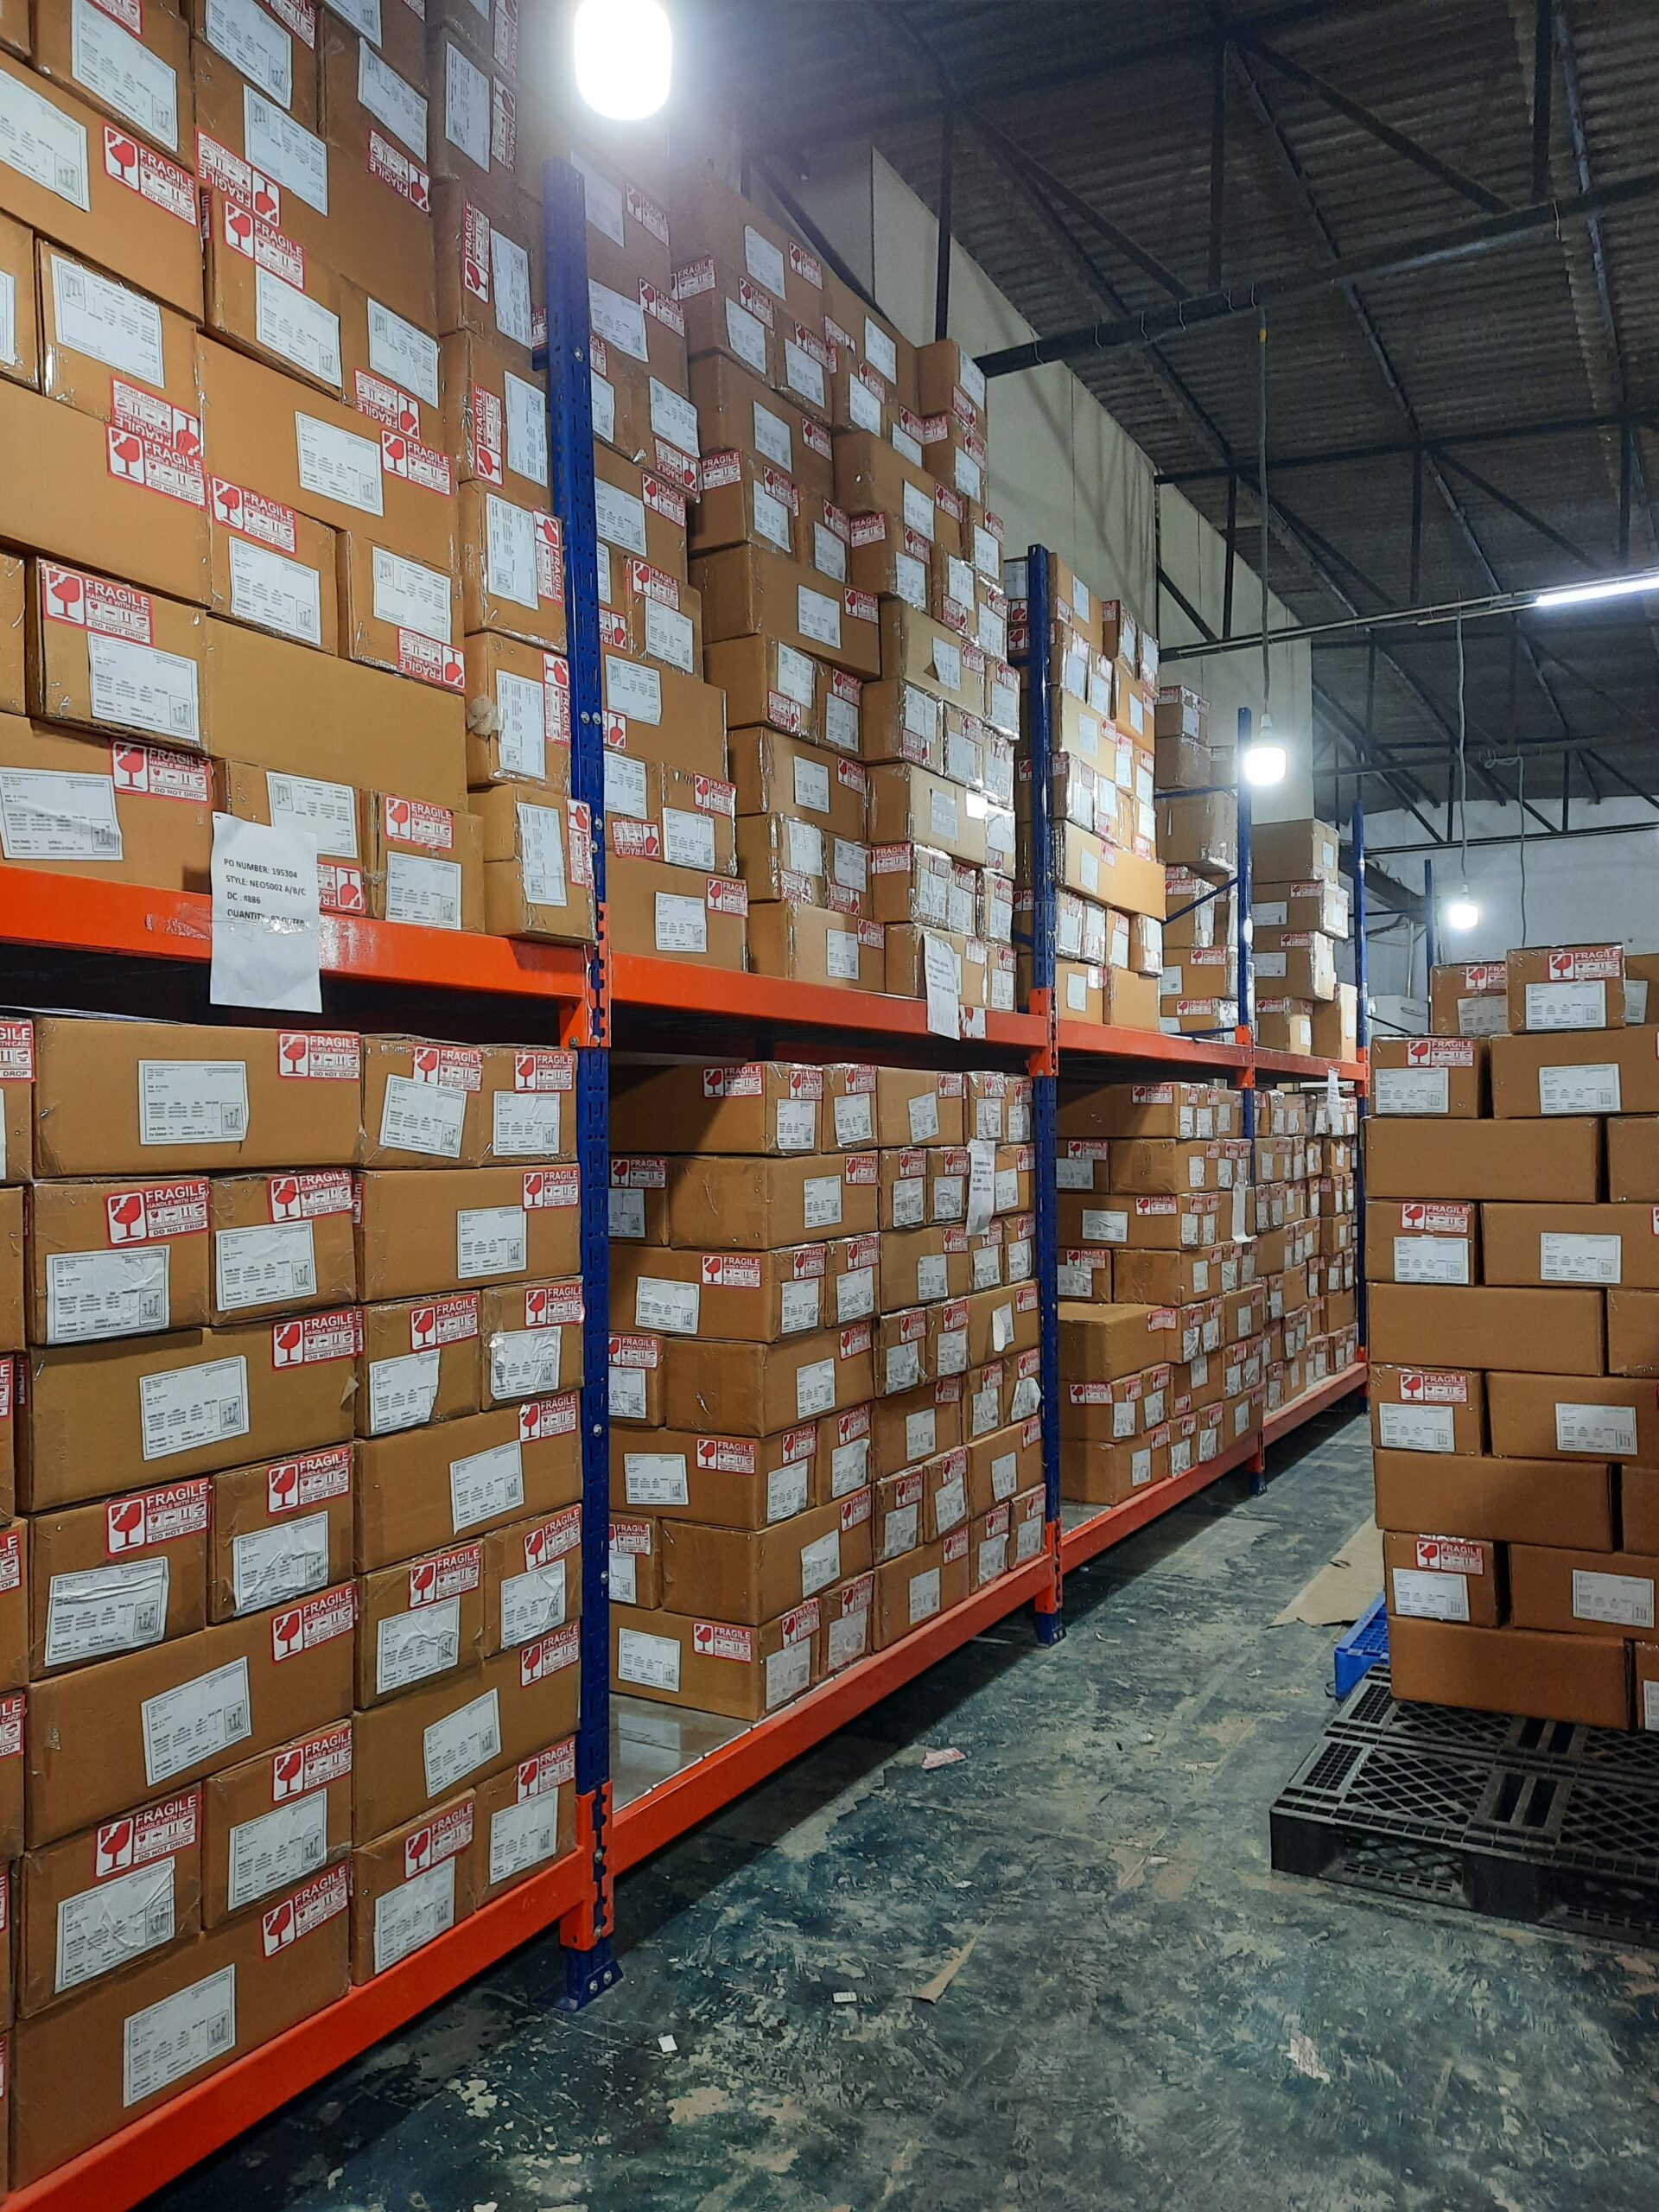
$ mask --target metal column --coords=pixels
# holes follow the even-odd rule
[[[1058,1009],[1056,990],[1056,891],[1051,817],[1052,741],[1049,658],[1049,556],[1046,547],[1033,544],[1027,552],[1027,753],[1031,791],[1033,905],[1032,1011],[1043,1011],[1047,1023],[1047,1047],[1033,1066],[1033,1123],[1035,1154],[1036,1262],[1040,1332],[1041,1435],[1048,1538],[1055,1571],[1052,1592],[1036,1602],[1038,1641],[1051,1645],[1065,1636],[1060,1582],[1060,1480],[1057,1167]]]
[[[1353,920],[1357,1004],[1356,1034],[1361,1067],[1368,1069],[1370,1028],[1369,998],[1369,961],[1366,938],[1365,837],[1363,797],[1357,799],[1351,815],[1351,842],[1353,882]],[[1356,1313],[1362,1353],[1368,1340],[1367,1297],[1364,1268],[1364,1186],[1363,1130],[1357,1130],[1355,1205]],[[1367,1109],[1368,1083],[1361,1083],[1356,1089],[1357,1117],[1363,1122]]]
[[[1237,859],[1234,889],[1236,906],[1235,926],[1239,1041],[1254,1046],[1256,1020],[1253,950],[1252,904],[1253,900],[1252,808],[1250,786],[1241,768],[1236,774]],[[1244,1071],[1243,1113],[1243,1134],[1253,1141],[1255,1132],[1253,1068]],[[1252,737],[1252,711],[1243,707],[1238,710],[1236,759],[1241,765]]]
[[[606,915],[602,671],[599,635],[585,200],[582,177],[568,162],[549,162],[542,174],[548,330],[546,357],[552,498],[563,530],[569,645],[572,797],[588,810],[598,940],[590,966],[587,1020],[577,1056],[577,1122],[584,1319],[580,1418],[582,1476],[582,1599],[579,1719],[575,1746],[578,1843],[589,1859],[590,1878],[582,1904],[560,1925],[566,1961],[565,2008],[579,2009],[620,1979],[610,1949],[614,1913],[607,1847],[610,1815],[608,1550],[610,1503],[608,1414],[608,1052],[610,1020]]]
[[[1425,859],[1425,906],[1427,971],[1425,997],[1430,993],[1433,967],[1438,964],[1438,919],[1435,896],[1433,858]]]

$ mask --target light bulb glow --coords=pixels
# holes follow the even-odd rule
[[[1553,609],[1586,604],[1605,600],[1659,592],[1659,569],[1550,590],[1538,594],[1532,603],[1536,609]]]
[[[1461,932],[1473,929],[1480,920],[1479,906],[1465,892],[1446,902],[1444,911],[1444,918],[1448,928]]]
[[[583,99],[598,112],[618,121],[637,121],[658,111],[669,98],[672,66],[672,33],[669,19],[658,0],[582,0],[574,22],[574,60],[576,85]]]
[[[1287,766],[1287,756],[1284,747],[1274,741],[1257,740],[1246,746],[1240,758],[1241,769],[1247,781],[1258,788],[1275,785],[1285,779]]]

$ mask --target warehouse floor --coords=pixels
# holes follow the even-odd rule
[[[1285,1447],[1263,1497],[1236,1476],[1071,1580],[1066,1641],[1047,1655],[1012,1620],[627,1880],[620,1897],[624,1983],[575,2022],[545,2012],[561,1967],[550,1943],[521,1955],[159,2201],[176,2212],[995,2212],[1226,2205],[1234,2212],[1370,2212],[1384,2207],[1651,2212],[1659,2142],[1659,1960],[1431,1910],[1408,1912],[1268,1872],[1267,1807],[1322,1726],[1334,1631],[1268,1624],[1363,1518],[1369,1496],[1366,1430],[1358,1414],[1332,1415]],[[966,1759],[924,1772],[924,1750],[948,1745]],[[931,2004],[915,1993],[957,1966]]]

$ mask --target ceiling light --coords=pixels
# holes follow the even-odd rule
[[[1554,589],[1538,594],[1532,602],[1535,608],[1549,609],[1585,604],[1604,600],[1659,592],[1659,569],[1599,582]]]
[[[1473,929],[1478,923],[1481,915],[1478,905],[1471,899],[1465,888],[1460,894],[1447,901],[1443,911],[1443,918],[1448,928],[1455,931],[1465,932]]]
[[[658,111],[668,99],[671,78],[672,35],[670,22],[658,0],[582,0],[573,24],[575,82],[585,101],[601,114],[621,121],[637,121]]]
[[[1259,788],[1283,782],[1287,768],[1287,755],[1284,747],[1272,738],[1270,724],[1264,716],[1261,736],[1246,744],[1240,756],[1240,766],[1245,780]]]

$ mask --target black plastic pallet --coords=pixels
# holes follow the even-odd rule
[[[1394,1702],[1385,1671],[1376,1671],[1353,1692],[1271,1809],[1273,1867],[1370,1891],[1650,1947],[1659,1946],[1659,1745],[1637,1735]]]

